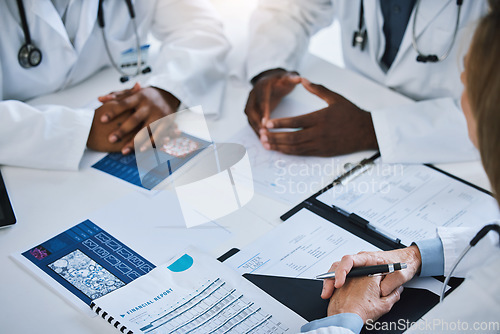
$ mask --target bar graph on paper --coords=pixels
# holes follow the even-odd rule
[[[142,325],[141,332],[146,333],[164,334],[171,333],[191,333],[195,334],[220,333],[284,333],[290,330],[287,326],[274,319],[270,314],[263,311],[261,307],[253,302],[221,279],[209,280],[193,293],[186,296],[173,305],[165,309],[159,308],[146,311],[129,320]]]

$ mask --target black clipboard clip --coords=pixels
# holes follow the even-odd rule
[[[387,233],[383,232],[379,229],[372,225],[370,222],[354,213],[350,213],[334,205],[331,205],[334,210],[340,214],[346,217],[349,222],[362,229],[366,233],[376,238],[385,242],[389,241],[395,245],[399,248],[403,247],[402,242],[401,244],[401,239],[391,236]]]

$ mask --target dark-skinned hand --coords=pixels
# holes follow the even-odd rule
[[[358,314],[365,324],[369,320],[376,320],[386,313],[390,311],[393,305],[398,301],[403,290],[401,286],[397,288],[386,296],[382,296],[380,290],[381,276],[376,277],[369,277],[349,278],[344,285],[340,289],[336,289],[329,303],[327,312],[328,316],[343,313],[351,313]]]
[[[111,144],[121,142],[121,150],[122,154],[129,154],[134,148],[134,143],[133,136],[142,128],[157,120],[176,112],[181,102],[170,93],[155,87],[146,87],[142,88],[138,83],[133,88],[117,92],[113,92],[99,98],[103,105],[98,109],[101,115],[99,119],[104,124],[111,122],[117,117],[125,113],[129,115],[126,120],[123,121],[120,126],[109,133],[107,139]],[[168,128],[174,128],[171,123],[173,118],[165,122],[161,127],[157,127],[157,131],[164,132]],[[129,138],[132,133],[132,139]]]
[[[313,156],[333,156],[346,154],[364,150],[374,149],[378,148],[377,140],[370,113],[361,109],[342,96],[329,90],[323,86],[312,83],[302,77],[301,82],[308,91],[324,100],[329,105],[325,108],[311,113],[294,117],[275,119],[270,119],[265,123],[265,127],[259,130],[260,139],[265,149],[274,150],[287,154]],[[296,129],[296,131],[279,131],[280,128]],[[273,132],[268,130],[273,128]]]
[[[245,114],[247,115],[249,123],[258,136],[260,130],[270,117],[271,112],[274,110],[284,97],[290,93],[301,80],[299,76],[296,72],[289,72],[282,69],[274,69],[261,73],[254,82],[254,86],[249,95],[245,109]]]
[[[120,152],[123,146],[123,142],[127,142],[134,139],[134,134],[131,133],[124,137],[123,140],[112,143],[108,141],[109,134],[117,129],[129,118],[131,114],[130,110],[119,115],[109,122],[103,124],[99,119],[104,115],[105,109],[98,108],[95,112],[87,143],[87,147],[94,150],[104,152]]]

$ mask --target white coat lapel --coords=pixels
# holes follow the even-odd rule
[[[79,22],[79,27],[75,39],[75,48],[77,51],[81,51],[92,32],[96,23],[98,7],[98,0],[94,1],[84,1],[81,6],[81,14]]]
[[[383,38],[383,18],[379,3],[379,1],[367,0],[369,1],[363,1],[364,10],[365,14],[364,15],[365,23],[367,31],[369,48],[370,52],[370,56],[377,63],[382,56],[384,51],[385,44]],[[373,15],[374,12],[377,15]]]
[[[50,1],[30,0],[25,2],[25,8],[28,16],[30,11],[39,17],[39,19],[47,24],[60,35],[62,39],[66,41],[70,46],[71,44],[69,38],[63,23],[57,11],[54,7]],[[28,19],[29,22],[29,16]]]

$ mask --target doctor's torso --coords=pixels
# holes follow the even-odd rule
[[[415,9],[413,9],[396,57],[388,71],[384,72],[380,63],[385,47],[385,39],[383,31],[383,17],[379,1],[364,0],[364,24],[366,28],[368,37],[364,51],[357,47],[352,47],[353,32],[358,29],[360,1],[339,1],[333,0],[335,17],[340,20],[344,60],[346,67],[364,75],[397,91],[417,100],[445,97],[459,98],[463,88],[459,78],[462,65],[462,59],[468,47],[475,23],[487,10],[487,1],[464,1],[461,11],[459,28],[456,39],[449,55],[444,61],[436,63],[422,63],[416,61],[417,54],[412,45],[413,23],[415,19]],[[420,51],[427,54],[436,54],[440,56],[447,50],[453,39],[457,14],[457,8],[456,1],[450,0],[421,0],[416,17],[417,21],[415,30],[416,40]]]
[[[98,1],[83,1],[79,4],[75,32],[69,36],[62,18],[51,1],[23,0],[28,26],[32,41],[42,52],[42,60],[39,66],[26,69],[20,66],[18,59],[18,53],[25,40],[18,8],[15,1],[0,1],[0,27],[3,32],[0,39],[1,95],[3,100],[13,99],[25,100],[53,92],[78,83],[92,75],[100,69],[110,64],[104,45],[101,29],[97,23]],[[135,35],[130,16],[124,1],[105,1],[103,5],[105,22],[105,30],[110,50],[115,60],[118,61],[121,52],[135,46]],[[156,1],[139,2],[135,7],[139,35],[141,44],[145,44],[146,34],[152,21]]]

